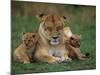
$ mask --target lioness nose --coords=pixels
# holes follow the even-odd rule
[[[25,45],[28,46],[28,44]]]
[[[59,37],[55,36],[57,37],[53,37],[53,39],[57,39]]]
[[[80,44],[78,44],[77,46],[79,49],[80,45]]]

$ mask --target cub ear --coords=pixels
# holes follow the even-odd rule
[[[22,35],[25,35],[25,32],[22,32],[21,34],[22,40],[24,40],[24,36]]]
[[[79,35],[80,39],[82,36],[83,35]]]
[[[40,21],[43,21],[45,17],[46,16],[42,13],[36,16]]]
[[[26,34],[24,33],[26,32],[22,32],[22,35]]]
[[[75,36],[81,38],[83,36],[80,34],[75,34]]]

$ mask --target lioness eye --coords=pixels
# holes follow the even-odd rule
[[[52,28],[51,27],[47,27],[47,30],[52,31]]]
[[[57,29],[57,31],[62,30],[64,28],[62,26],[58,26]]]

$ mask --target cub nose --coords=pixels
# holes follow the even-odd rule
[[[59,37],[53,37],[53,39],[57,39]]]
[[[25,45],[28,46],[28,44]]]
[[[77,47],[78,49],[80,46],[80,44],[78,44]]]

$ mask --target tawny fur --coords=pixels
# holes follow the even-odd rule
[[[26,33],[22,35],[22,39],[23,43],[15,49],[14,53],[13,54],[14,59],[19,62],[26,63],[30,63],[33,55],[32,53],[35,51],[36,41],[37,43],[36,33],[26,32],[28,33]]]
[[[78,35],[74,35],[71,30],[70,27],[66,27],[63,29],[65,34],[65,38],[66,42],[65,43],[66,49],[67,49],[69,53],[69,57],[73,59],[85,60],[84,59],[86,58],[82,58],[86,56],[85,55],[81,53],[80,48],[80,37],[82,36]]]
[[[68,52],[65,47],[64,38],[63,30],[64,24],[64,18],[53,14],[48,14],[50,15],[43,15],[41,16],[40,14],[39,19],[41,19],[41,21],[38,33],[38,42],[37,49],[35,55],[36,58],[40,61],[49,63],[53,63],[65,61],[71,60],[68,56]],[[58,39],[53,39],[53,37],[58,37]]]

